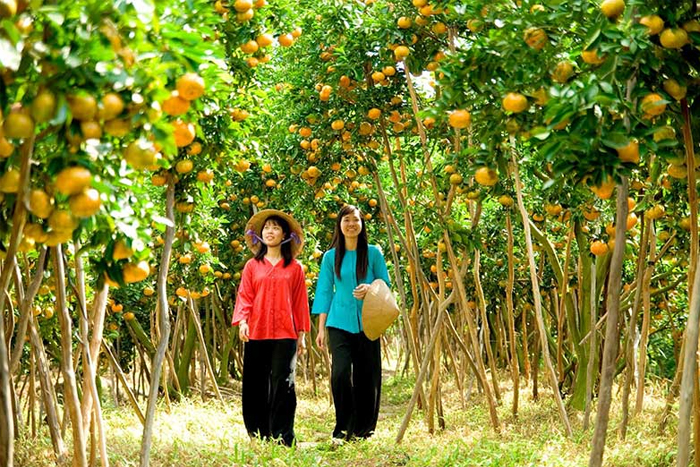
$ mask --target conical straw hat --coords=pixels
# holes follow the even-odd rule
[[[365,296],[362,311],[362,318],[363,330],[366,336],[371,340],[376,340],[393,322],[399,316],[399,309],[395,299],[391,291],[385,282],[381,279],[376,279],[371,284]]]
[[[300,225],[292,216],[281,211],[273,209],[266,209],[258,212],[250,218],[245,227],[245,240],[251,251],[255,254],[259,249],[261,244],[259,238],[262,234],[262,229],[266,221],[269,217],[274,215],[286,220],[289,224],[291,233],[295,237],[291,242],[291,249],[293,257],[297,256],[303,247],[304,235]]]

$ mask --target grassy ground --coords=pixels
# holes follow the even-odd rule
[[[503,402],[498,410],[503,429],[500,435],[493,433],[482,395],[473,390],[462,409],[459,396],[451,384],[446,383],[444,389],[445,419],[446,428],[429,435],[423,412],[415,412],[402,443],[395,442],[414,385],[412,380],[388,376],[384,380],[383,399],[377,433],[368,440],[335,447],[329,442],[334,416],[325,380],[317,396],[313,394],[309,385],[299,380],[296,430],[299,443],[295,448],[284,448],[271,443],[253,442],[248,439],[241,418],[239,388],[234,385],[231,399],[221,403],[212,399],[203,403],[199,397],[168,406],[159,407],[156,415],[151,465],[155,467],[166,466],[342,466],[346,467],[435,466],[555,466],[588,466],[589,443],[593,429],[582,431],[582,414],[572,413],[570,417],[574,433],[572,440],[565,437],[552,396],[546,389],[540,390],[539,402],[531,399],[531,388],[521,391],[519,416],[516,420],[510,413],[512,397],[508,382],[503,381]],[[615,429],[619,420],[619,401],[613,408],[604,465],[619,467],[657,467],[674,465],[676,421],[660,435],[658,431],[659,415],[663,407],[663,397],[658,388],[651,387],[645,405],[645,411],[631,423],[626,440],[620,441]],[[122,467],[138,465],[142,425],[128,407],[104,407],[104,413],[108,434],[108,449],[111,466]],[[48,433],[45,428],[38,440],[20,439],[16,445],[16,466],[49,466],[54,464]]]

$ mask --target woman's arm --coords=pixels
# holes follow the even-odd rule
[[[318,328],[318,332],[316,338],[316,346],[322,349],[325,347],[326,333],[326,327],[327,313],[319,313]]]

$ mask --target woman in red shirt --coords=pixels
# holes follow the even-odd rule
[[[295,379],[296,356],[304,350],[304,334],[310,330],[310,319],[307,288],[301,263],[295,259],[303,244],[303,234],[299,225],[292,217],[280,211],[270,209],[259,212],[251,218],[246,226],[246,242],[255,255],[244,267],[233,316],[232,324],[239,326],[239,337],[245,343],[243,364],[242,393],[242,409],[245,426],[250,436],[276,440],[290,447],[294,441],[294,418],[296,406]]]

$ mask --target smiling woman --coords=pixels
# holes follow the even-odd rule
[[[325,347],[327,328],[330,350],[332,355],[331,386],[335,408],[336,422],[332,437],[340,442],[356,438],[368,438],[374,433],[378,419],[381,391],[381,349],[379,340],[372,341],[364,334],[362,326],[362,304],[370,284],[376,279],[381,279],[389,286],[387,267],[380,249],[374,245],[368,245],[366,227],[359,209],[352,205],[345,205],[338,213],[331,249],[323,255],[312,313],[320,315],[316,343],[321,348]]]
[[[296,406],[295,377],[296,355],[304,350],[304,336],[310,327],[308,299],[304,273],[300,262],[294,259],[301,249],[303,234],[299,225],[292,217],[280,211],[268,209],[259,212],[250,219],[246,227],[246,239],[255,256],[245,264],[231,324],[239,326],[239,337],[245,344],[243,367],[242,409],[245,426],[250,436],[276,440],[289,447],[295,441],[294,420]]]

